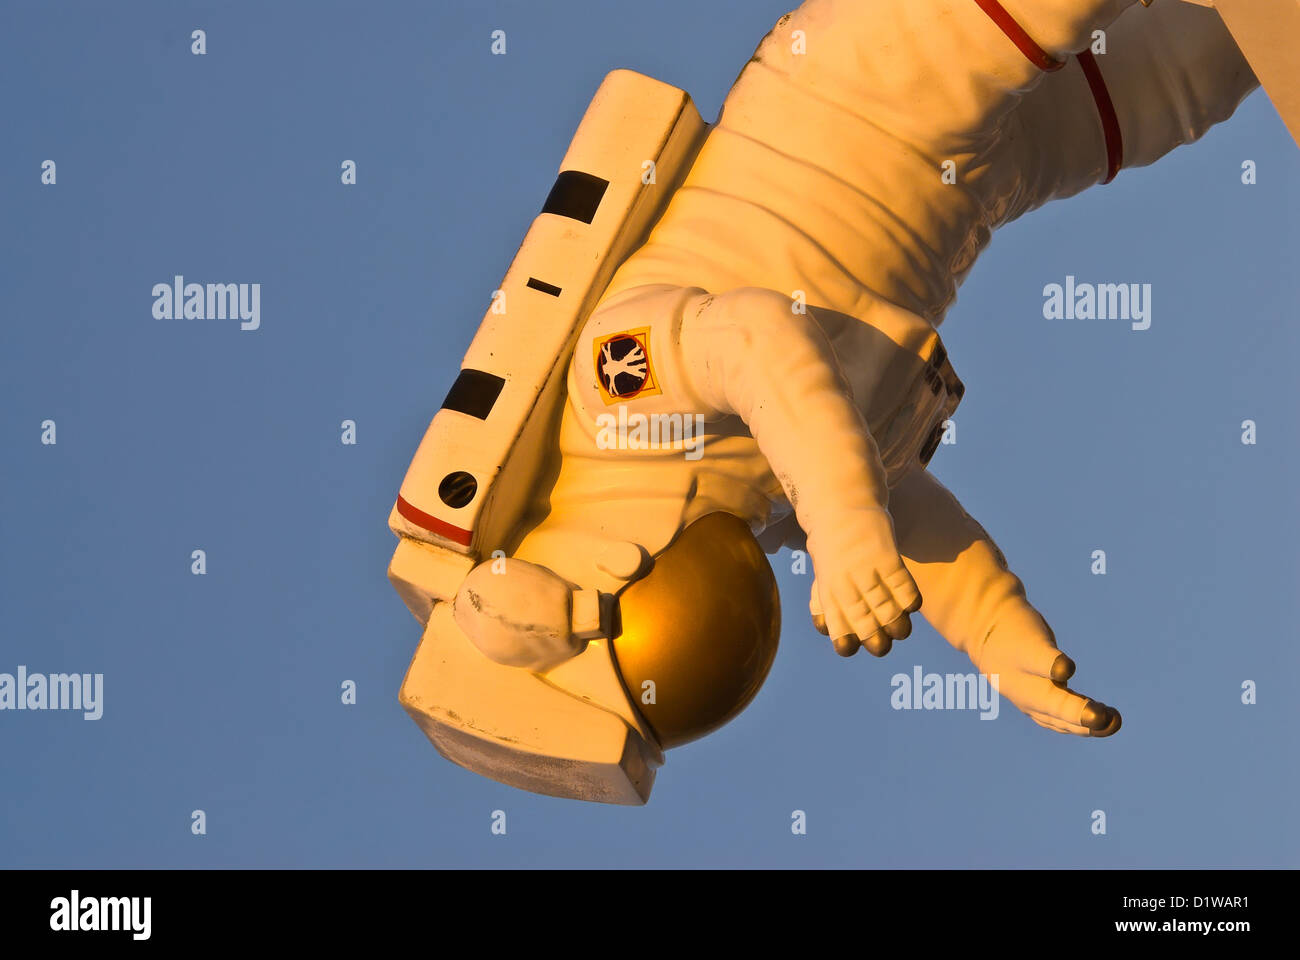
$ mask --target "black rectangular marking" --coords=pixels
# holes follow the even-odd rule
[[[463,369],[450,389],[441,408],[464,413],[482,420],[486,420],[498,397],[505,383],[504,379],[495,375],[475,369]]]
[[[593,175],[574,170],[560,172],[542,208],[542,213],[549,213],[591,224],[609,182]]]
[[[561,288],[537,279],[530,277],[525,286],[543,292],[555,297],[559,297],[562,291]]]

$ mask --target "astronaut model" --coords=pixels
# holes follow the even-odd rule
[[[1129,0],[811,0],[776,23],[736,81],[715,124],[705,126],[682,91],[623,70],[610,74],[577,132],[550,197],[532,226],[405,478],[389,524],[401,539],[389,575],[425,630],[400,698],[443,755],[478,772],[535,792],[616,803],[645,803],[665,749],[701,736],[737,714],[758,690],[774,656],[780,618],[774,579],[759,548],[806,547],[814,566],[809,615],[839,653],[884,655],[909,633],[917,610],[1033,721],[1058,732],[1105,738],[1120,728],[1119,712],[1066,686],[1075,669],[991,539],[925,467],[964,389],[936,332],[957,288],[995,228],[1048,201],[1111,179],[1121,167],[1148,164],[1228,117],[1258,80],[1216,11],[1172,0],[1141,6]],[[1088,54],[1097,30],[1105,31],[1105,55]]]

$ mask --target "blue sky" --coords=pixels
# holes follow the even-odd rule
[[[384,577],[394,543],[385,521],[404,470],[602,75],[617,66],[637,69],[690,91],[707,117],[786,2],[492,3],[8,3],[0,14],[0,83],[6,148],[0,152],[0,493],[0,670],[104,673],[104,715],[0,711],[0,866],[1142,866],[1296,866],[1297,574],[1296,278],[1299,153],[1262,92],[1198,144],[1002,229],[961,290],[942,332],[966,390],[955,445],[941,447],[932,468],[995,537],[1079,668],[1077,687],[1123,710],[1124,730],[1102,742],[1050,735],[1006,704],[996,722],[966,712],[891,710],[889,677],[900,671],[968,672],[969,662],[923,624],[885,659],[838,659],[806,619],[807,582],[777,556],[786,625],[771,677],[749,710],[722,731],[670,753],[647,808],[614,808],[531,796],[465,772],[440,758],[395,699],[420,630]],[[155,320],[150,289],[178,273],[200,282],[261,282],[261,329],[245,333],[233,321]],[[1124,321],[1044,320],[1042,287],[1065,279],[1153,284],[1152,328],[1138,333]],[[507,30],[508,55],[489,55],[491,30]],[[508,812],[507,836],[489,833],[492,810]],[[339,443],[341,420],[357,422],[357,445]],[[793,809],[807,811],[808,835],[791,835]],[[207,55],[189,53],[194,28],[207,31]],[[357,186],[338,183],[345,159],[357,162]],[[206,550],[207,575],[190,574],[192,550]],[[341,681],[357,682],[357,705],[340,704]],[[57,185],[39,183],[43,160],[57,161]],[[1094,549],[1107,551],[1107,575],[1089,573]],[[40,444],[43,420],[57,421],[57,445]],[[190,833],[193,809],[207,812],[207,835]],[[1094,809],[1107,811],[1107,835],[1090,832]],[[1244,159],[1256,161],[1258,184],[1240,183]],[[1258,443],[1239,442],[1246,418],[1257,421]],[[1258,703],[1240,703],[1244,680],[1258,684]]]

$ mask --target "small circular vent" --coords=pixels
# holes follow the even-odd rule
[[[460,508],[469,504],[475,497],[477,490],[477,482],[472,475],[464,471],[456,471],[445,476],[439,486],[438,492],[441,499],[448,506],[454,508]]]

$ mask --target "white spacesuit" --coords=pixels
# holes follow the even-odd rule
[[[811,0],[781,20],[757,47],[647,240],[621,264],[576,340],[558,430],[559,466],[538,485],[525,530],[510,552],[511,576],[490,576],[486,556],[455,597],[455,621],[483,654],[497,662],[543,675],[583,653],[601,615],[585,597],[618,594],[695,522],[718,511],[743,519],[768,549],[806,543],[814,568],[811,616],[845,656],[862,644],[879,656],[908,634],[916,610],[998,684],[1000,692],[1043,727],[1086,736],[1107,736],[1119,728],[1119,713],[1064,686],[1074,670],[992,540],[924,467],[962,390],[935,331],[991,230],[1052,199],[1113,178],[1118,168],[1148,164],[1228,117],[1257,81],[1215,11],[1168,0],[1146,7],[1129,0]],[[645,417],[699,417],[706,427],[698,460],[671,445],[632,449],[601,440],[609,412]],[[587,630],[580,632],[571,596],[583,598]]]

